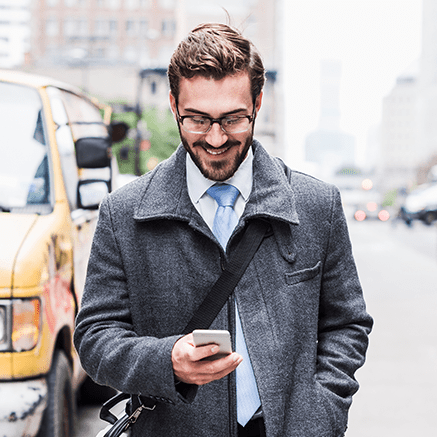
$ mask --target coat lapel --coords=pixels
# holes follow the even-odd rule
[[[138,221],[148,221],[158,219],[173,219],[186,221],[196,228],[206,226],[197,211],[192,204],[188,194],[186,182],[186,152],[181,144],[175,153],[167,160],[163,162],[154,170],[143,177],[142,196],[134,213],[134,219]],[[243,225],[246,220],[257,217],[270,218],[291,224],[299,224],[294,197],[294,193],[284,170],[285,167],[281,161],[270,156],[256,139],[253,143],[254,153],[254,177],[252,191],[240,224]]]
[[[280,160],[269,155],[257,140],[254,140],[254,166],[253,173],[254,177],[252,191],[244,213],[244,218],[261,217],[270,218],[285,222],[292,224],[299,224],[298,215],[296,209],[293,190],[285,173],[285,166]]]

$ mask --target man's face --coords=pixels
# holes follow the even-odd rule
[[[220,80],[208,79],[198,76],[191,79],[181,78],[179,86],[179,95],[177,101],[180,116],[188,115],[201,115],[216,118],[232,115],[253,115],[254,110],[250,88],[250,81],[247,73],[240,73]],[[182,143],[194,162],[206,178],[216,181],[224,181],[232,177],[245,158],[253,139],[253,122],[245,133],[229,134],[224,132],[218,122],[212,125],[210,131],[204,134],[187,133],[178,122]],[[170,103],[174,114],[176,114],[176,99],[170,93]],[[262,94],[257,99],[255,104],[257,113],[261,104]]]

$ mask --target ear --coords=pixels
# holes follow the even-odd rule
[[[176,113],[177,115],[176,106],[176,99],[173,95],[171,91],[169,93],[169,98],[170,108],[173,114],[175,119],[177,118]]]
[[[261,91],[259,95],[257,97],[255,101],[255,107],[256,115],[257,115],[261,107],[263,95],[263,91]]]

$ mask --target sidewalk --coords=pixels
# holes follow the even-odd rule
[[[355,396],[351,409],[347,437],[436,437],[437,430],[437,259],[422,254],[395,238],[395,234],[387,227],[374,225],[358,226],[351,222],[350,229],[354,252],[369,311],[376,321],[370,340],[367,363],[356,375],[362,387]]]

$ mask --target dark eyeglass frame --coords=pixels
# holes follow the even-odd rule
[[[218,118],[214,118],[204,115],[188,115],[180,116],[178,108],[178,103],[176,100],[176,113],[178,120],[183,128],[187,133],[191,133],[201,135],[207,134],[211,130],[214,123],[218,123],[224,133],[231,135],[246,132],[250,129],[250,124],[256,119],[255,112],[255,102],[253,102],[253,111],[252,115],[239,115],[233,117],[239,118],[246,118],[249,120],[249,124],[248,128],[242,131],[234,132],[230,133],[225,130],[221,122],[226,119],[230,118],[233,116],[226,116]],[[196,117],[201,117],[210,120],[210,124],[208,129],[204,132],[196,132],[190,131],[185,128],[182,121],[188,118],[194,118]]]

